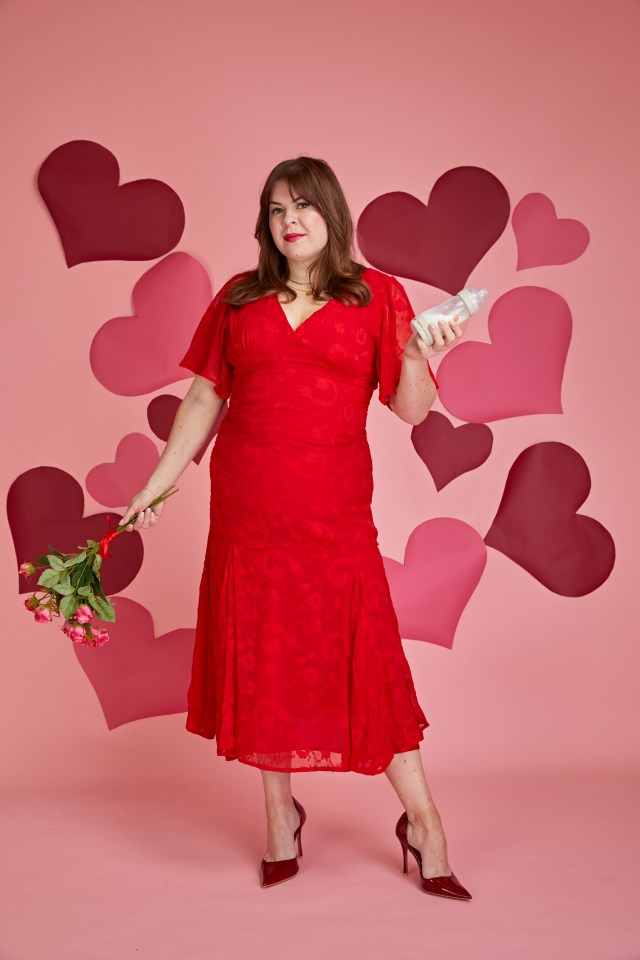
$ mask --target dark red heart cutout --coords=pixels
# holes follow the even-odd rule
[[[420,423],[414,426],[411,432],[411,440],[416,451],[429,470],[437,490],[441,489],[457,477],[478,467],[486,461],[492,451],[493,437],[491,429],[485,424],[466,423],[455,427],[446,416],[436,411],[431,410],[426,418]]]
[[[75,140],[63,144],[50,153],[41,165],[37,180],[38,188],[58,231],[67,265],[100,260],[150,260],[164,255],[178,243],[184,230],[185,216],[183,204],[174,190],[159,180],[143,179],[119,185],[120,170],[116,157],[102,145],[88,140]]]
[[[575,512],[588,496],[591,484],[588,468],[582,457],[571,446],[555,441],[533,444],[520,454],[510,469],[501,501],[493,522],[484,539],[485,543],[511,558],[552,591],[563,596],[582,596],[596,589],[607,579],[614,565],[615,547],[612,537],[605,527],[595,519]]]
[[[109,640],[101,647],[88,647],[81,644],[73,644],[76,655],[97,695],[109,730],[138,719],[187,712],[187,697],[195,633],[194,628],[179,628],[156,638],[151,614],[145,607],[128,598],[119,596],[112,599],[117,621],[102,625],[108,630]]]
[[[159,439],[167,442],[174,421],[177,410],[181,402],[180,398],[170,395],[161,395],[154,398],[147,407],[147,415],[150,428]],[[204,443],[192,459],[198,464],[206,452],[212,440],[217,433],[228,411],[228,405],[225,400],[218,417],[214,423]]]
[[[503,233],[509,221],[510,205],[508,194],[501,182],[488,171],[477,167],[465,166],[446,171],[434,184],[426,207],[419,198],[405,192],[391,192],[378,197],[366,206],[359,218],[357,231],[359,247],[371,265],[390,274],[423,282],[454,294],[464,287],[471,272]]]
[[[78,553],[89,538],[99,542],[109,528],[107,513],[99,513],[84,517],[84,493],[79,483],[63,470],[48,466],[39,466],[23,473],[13,481],[7,495],[7,513],[16,553],[17,566],[49,552],[48,544],[65,553]],[[130,584],[137,574],[142,564],[144,549],[140,533],[134,531],[120,534],[109,543],[110,556],[104,560],[100,570],[100,575],[106,596],[120,592]],[[19,593],[34,592],[41,570],[28,579],[18,574]],[[112,528],[119,523],[119,513],[110,512]]]

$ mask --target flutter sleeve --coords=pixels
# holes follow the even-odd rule
[[[224,400],[230,396],[233,378],[233,365],[228,361],[227,350],[231,307],[221,299],[227,294],[232,278],[223,285],[207,308],[194,333],[188,350],[178,365],[212,381],[216,392]]]
[[[413,332],[409,324],[415,315],[404,286],[393,276],[387,276],[381,312],[381,324],[376,357],[379,390],[378,395],[380,402],[389,406],[389,397],[396,393],[401,374],[403,351]],[[427,359],[428,371],[437,389],[438,383]]]

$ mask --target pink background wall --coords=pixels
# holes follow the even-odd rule
[[[404,640],[419,697],[429,720],[421,755],[447,825],[454,867],[476,897],[464,919],[452,923],[451,904],[410,889],[382,875],[399,806],[384,778],[309,776],[299,787],[312,814],[300,883],[281,885],[281,907],[268,912],[250,871],[263,853],[264,819],[258,771],[215,757],[215,744],[186,733],[183,713],[128,723],[109,732],[96,697],[68,641],[55,626],[35,624],[23,610],[9,525],[2,525],[2,607],[5,618],[0,675],[4,850],[11,849],[10,917],[0,942],[2,957],[168,957],[255,956],[253,936],[277,947],[278,956],[346,954],[351,946],[372,957],[420,958],[431,945],[442,956],[498,960],[547,955],[585,960],[625,955],[638,940],[620,871],[630,870],[631,777],[638,763],[638,633],[632,607],[637,591],[638,345],[637,301],[639,5],[631,0],[513,3],[508,0],[287,3],[114,0],[108,4],[24,0],[0,5],[3,119],[1,260],[3,280],[3,489],[39,464],[65,470],[82,485],[95,465],[113,460],[120,439],[135,431],[152,438],[145,411],[152,396],[117,396],[98,382],[88,362],[92,339],[107,319],[132,314],[131,290],[153,262],[95,261],[67,268],[56,230],[36,187],[37,170],[51,150],[75,138],[97,141],[118,157],[122,183],[150,176],[171,185],[185,205],[186,229],[176,249],[200,260],[216,290],[226,277],[255,263],[254,225],[259,187],[273,164],[300,154],[323,157],[336,169],[356,220],[368,203],[388,191],[406,191],[426,203],[435,180],[455,166],[481,166],[503,182],[513,207],[529,193],[546,194],[559,217],[580,220],[591,235],[585,254],[571,262],[517,271],[517,246],[511,223],[467,281],[490,289],[490,307],[502,293],[533,283],[565,297],[574,319],[559,414],[538,414],[495,421],[493,452],[485,464],[438,491],[410,444],[411,429],[373,399],[367,424],[376,484],[373,508],[383,555],[401,562],[410,532],[430,517],[458,518],[484,536],[494,518],[511,464],[531,444],[553,440],[572,446],[588,464],[592,490],[579,511],[601,522],[614,538],[617,559],[609,578],[594,592],[574,598],[557,595],[491,547],[485,571],[458,624],[452,648]],[[151,610],[157,635],[193,625],[208,515],[207,459],[188,467],[158,529],[145,531],[143,567],[124,595]],[[416,312],[445,298],[442,290],[406,280]],[[488,342],[488,310],[470,323],[464,338]],[[105,510],[85,491],[85,515]],[[188,379],[158,391],[184,395]],[[577,775],[573,794],[558,775]],[[352,896],[347,908],[335,870]],[[332,920],[318,925],[317,902]],[[496,775],[488,791],[479,774]],[[359,854],[346,867],[345,849]]]
[[[630,121],[637,103],[637,5],[545,2],[530,10],[494,0],[483,5],[394,3],[392,19],[386,6],[326,3],[320,29],[314,8],[295,5],[119,4],[94,9],[69,1],[63,9],[39,3],[6,4],[2,10],[7,142],[3,165],[4,407],[8,419],[3,464],[5,490],[19,474],[40,464],[59,467],[83,482],[94,465],[113,459],[119,439],[135,430],[149,435],[145,397],[116,397],[94,379],[87,359],[92,338],[106,319],[131,313],[131,288],[152,263],[109,260],[66,267],[57,233],[34,183],[46,154],[70,139],[93,139],[115,152],[124,182],[148,176],[169,183],[185,203],[186,228],[178,248],[202,261],[216,289],[229,274],[255,264],[254,222],[259,185],[277,160],[303,153],[328,159],[344,186],[354,218],[379,194],[400,189],[427,201],[432,184],[448,169],[463,165],[483,167],[503,181],[513,206],[527,193],[542,192],[552,200],[558,216],[579,219],[591,233],[587,251],[574,262],[516,271],[516,241],[510,225],[467,281],[490,288],[490,302],[524,283],[545,286],[566,298],[575,322],[562,388],[563,413],[519,417],[493,422],[494,448],[488,462],[437,492],[409,440],[410,428],[373,400],[367,422],[376,482],[374,509],[383,555],[401,561],[410,531],[430,517],[459,517],[484,535],[495,515],[509,467],[524,448],[539,441],[559,440],[575,448],[588,464],[593,488],[580,511],[599,520],[614,537],[617,554],[613,572],[600,588],[578,599],[556,595],[503,555],[489,548],[487,568],[458,625],[453,650],[405,639],[417,689],[431,724],[423,749],[438,770],[621,767],[636,761],[638,648],[630,600],[637,550],[634,431],[637,427],[635,286],[637,251],[637,139]],[[4,735],[4,774],[38,782],[78,774],[100,776],[113,756],[194,772],[215,762],[211,746],[183,732],[183,714],[132,723],[108,733],[97,699],[58,627],[32,624],[16,594],[15,556],[5,523],[3,538],[5,634],[0,705]],[[144,566],[125,594],[149,608],[158,634],[194,624],[197,587],[206,534],[208,480],[205,461],[187,467],[159,530],[144,532]],[[407,279],[405,284],[417,312],[444,298],[441,291]],[[465,336],[488,342],[486,310]],[[82,394],[81,407],[47,396],[54,382],[57,395]],[[218,776],[238,777],[241,771],[219,764]],[[87,494],[85,514],[105,509]],[[182,397],[189,380],[171,386]]]

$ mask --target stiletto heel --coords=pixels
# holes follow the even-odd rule
[[[410,850],[418,864],[421,887],[426,892],[434,895],[463,900],[472,900],[471,894],[462,886],[452,871],[451,875],[429,878],[425,878],[422,874],[422,859],[420,851],[408,842],[407,835],[408,816],[405,811],[397,821],[395,833],[401,844],[403,855],[403,873],[408,874],[408,861],[407,854]]]
[[[403,857],[403,871],[406,875],[408,872],[408,865],[407,848],[403,843],[402,847]]]
[[[302,857],[301,833],[303,825],[306,819],[306,814],[304,809],[300,803],[293,797],[294,804],[300,817],[300,822],[294,833],[294,842],[297,842],[298,856],[284,860],[268,861],[263,858],[261,862],[261,878],[262,886],[267,886],[282,882],[293,877],[299,871],[298,857]]]

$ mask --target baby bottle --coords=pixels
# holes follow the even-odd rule
[[[437,327],[440,319],[447,321],[453,320],[457,314],[458,322],[462,322],[478,312],[483,305],[488,293],[487,288],[464,288],[456,295],[435,306],[424,311],[411,320],[410,326],[426,344],[430,346],[434,342],[430,327]]]

